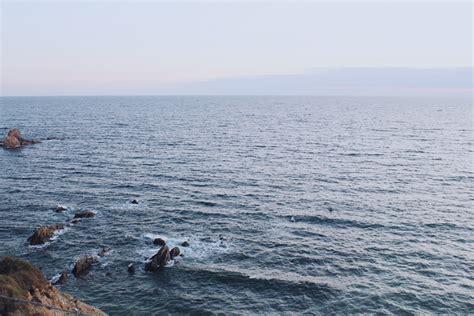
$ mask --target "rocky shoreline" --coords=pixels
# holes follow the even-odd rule
[[[87,274],[89,270],[112,250],[108,247],[104,247],[97,255],[83,255],[75,262],[74,267],[71,271],[63,271],[56,281],[48,282],[41,271],[27,262],[16,258],[4,257],[0,263],[0,315],[21,315],[25,314],[44,315],[56,315],[53,310],[60,310],[64,312],[83,313],[93,315],[106,315],[105,313],[76,299],[70,295],[61,292],[52,285],[67,283],[70,274],[77,278]],[[83,221],[87,221],[95,217],[98,212],[86,209],[74,211],[74,217],[67,222],[39,226],[27,240],[29,246],[41,246],[53,241],[58,233],[67,227],[71,227]],[[179,247],[169,247],[163,238],[154,238],[153,245],[161,247],[157,253],[141,262],[144,272],[160,272],[166,266],[173,265],[175,258],[184,256]],[[1,144],[6,150],[40,142],[22,138],[19,129],[11,129]],[[136,270],[137,262],[133,262],[123,269],[132,275]],[[59,205],[54,210],[57,214],[71,211],[67,206]],[[190,246],[188,240],[179,245],[186,248]],[[128,202],[135,205],[140,203],[136,198]]]
[[[84,314],[98,316],[108,315],[99,309],[84,303],[66,293],[61,292],[50,283],[46,279],[42,272],[31,264],[18,258],[4,257],[0,262],[0,315],[28,315],[51,316],[61,314]]]

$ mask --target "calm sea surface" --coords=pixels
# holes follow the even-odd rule
[[[374,313],[419,313],[474,312],[474,142],[472,101],[459,99],[302,97],[66,97],[0,98],[0,133],[3,137],[11,127],[19,127],[27,138],[42,139],[42,143],[15,150],[0,149],[0,255],[14,255],[28,260],[41,267],[49,279],[70,268],[81,255],[97,253],[104,245],[113,249],[84,278],[72,278],[61,289],[113,315],[139,315],[157,313]],[[163,271],[154,274],[143,271],[143,260],[158,250],[151,241],[156,237],[164,237],[173,246],[189,240],[190,247],[180,247],[184,255]],[[96,210],[97,216],[67,228],[50,243],[42,247],[30,247],[25,241],[39,225],[69,222],[77,210]],[[128,275],[127,264],[137,263],[136,274]],[[71,209],[63,214],[53,212],[58,204]],[[137,206],[129,203],[134,197],[141,201]]]

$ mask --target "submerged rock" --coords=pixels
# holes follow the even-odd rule
[[[153,242],[154,244],[155,245],[162,246],[166,244],[166,241],[164,239],[160,238],[156,238],[156,240],[155,238]]]
[[[170,254],[170,259],[172,260],[176,257],[180,255],[180,249],[177,247],[175,247],[171,249]]]
[[[14,128],[9,131],[7,135],[3,140],[3,147],[8,149],[20,147],[26,145],[32,144],[39,143],[39,141],[31,140],[24,139],[21,135],[20,129]]]
[[[62,224],[54,224],[56,225],[48,226],[42,226],[36,230],[34,234],[27,239],[29,241],[31,245],[38,245],[43,244],[51,239],[51,238],[54,234],[55,231],[59,230],[64,229],[64,225]]]
[[[75,213],[74,218],[91,218],[95,216],[96,214],[93,212],[89,210],[85,210],[85,211]]]
[[[145,265],[145,270],[153,272],[163,268],[170,260],[170,251],[168,246],[164,245],[158,252],[158,253],[151,257],[149,263],[148,261]]]
[[[73,224],[76,224],[80,222],[80,219],[78,218],[74,219],[69,223]]]
[[[133,204],[139,204],[138,200],[136,199],[134,199],[130,202]]]
[[[107,255],[111,252],[111,248],[106,246],[104,246],[98,254],[99,257],[103,257]]]
[[[57,308],[65,311],[59,313],[60,315],[73,314],[84,314],[98,316],[104,316],[107,314],[96,308],[81,302],[72,296],[61,292],[47,281],[42,272],[37,268],[25,261],[16,258],[8,257],[4,257],[0,262],[0,295],[6,296],[35,303],[39,303]],[[13,300],[0,298],[0,315],[33,315],[46,316],[59,314],[58,312],[41,305],[24,303],[19,304]]]
[[[59,278],[54,284],[63,284],[67,283],[69,276],[70,275],[66,272],[62,272]]]
[[[188,241],[184,241],[181,245],[181,246],[186,247],[190,246],[189,242]]]
[[[55,210],[55,212],[59,213],[62,212],[67,211],[67,208],[64,206],[60,206],[62,205],[58,206],[57,207]]]
[[[127,271],[132,274],[135,272],[135,268],[134,263],[130,263],[127,267]]]
[[[91,268],[94,263],[98,262],[97,258],[96,258],[92,256],[84,256],[79,259],[76,263],[72,271],[75,277],[79,277],[79,276],[84,274]]]

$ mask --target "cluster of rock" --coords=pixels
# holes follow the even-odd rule
[[[47,316],[73,314],[82,314],[100,316],[106,315],[103,311],[82,302],[70,295],[60,291],[48,282],[40,270],[27,262],[16,258],[4,257],[0,262],[0,303],[0,315],[32,315]]]
[[[156,245],[160,245],[161,247],[157,253],[148,259],[148,260],[145,264],[145,271],[149,271],[153,272],[164,268],[170,261],[179,256],[180,256],[181,252],[178,247],[173,247],[170,251],[170,248],[166,245],[166,241],[161,238],[156,238],[153,243]],[[186,241],[187,245],[189,245]]]
[[[27,239],[31,245],[41,245],[51,240],[54,235],[54,233],[65,228],[65,224],[56,224],[49,226],[41,226]],[[69,224],[75,224],[79,222],[83,218],[91,218],[95,216],[95,212],[88,210],[76,212],[73,218]],[[57,212],[63,212],[67,210],[67,208],[63,206],[59,206],[54,210]]]
[[[9,131],[7,135],[3,140],[3,141],[0,145],[1,145],[5,148],[17,148],[26,145],[38,143],[40,142],[36,140],[28,140],[22,137],[21,134],[20,130],[16,128],[14,128]]]

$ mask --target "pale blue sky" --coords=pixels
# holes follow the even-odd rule
[[[268,75],[305,73],[319,67],[397,67],[434,68],[472,66],[472,4],[452,2],[353,2],[278,2],[188,3],[92,1],[72,2],[20,1],[1,1],[1,86],[3,95],[132,94],[168,93],[166,87],[202,80]]]

